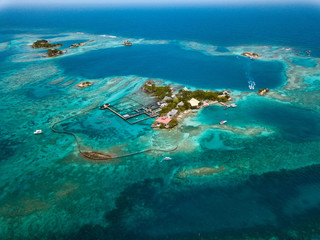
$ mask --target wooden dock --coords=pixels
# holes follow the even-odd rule
[[[115,107],[114,107],[109,104],[105,104],[99,107],[100,110],[108,110],[115,114],[128,123],[132,125],[145,120],[159,116],[158,110],[159,112],[159,106],[156,104],[152,104],[140,107],[136,109],[134,109],[123,115],[118,112],[120,110]],[[147,117],[140,119],[136,121],[132,122],[129,121],[130,119],[135,118],[142,115],[147,115]],[[127,114],[130,113],[132,114]]]

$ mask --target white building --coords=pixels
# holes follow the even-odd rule
[[[191,103],[191,107],[195,108],[198,107],[198,106],[200,102],[200,101],[197,100],[193,98],[190,100],[189,101],[190,105]]]
[[[177,106],[183,106],[184,104],[182,101],[178,103]]]
[[[172,100],[172,98],[167,96],[165,96],[162,101]]]
[[[172,118],[174,116],[178,113],[178,110],[177,109],[173,109],[167,114],[168,118]]]

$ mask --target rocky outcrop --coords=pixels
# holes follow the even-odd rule
[[[269,93],[269,89],[267,88],[262,88],[264,89],[259,89],[258,92],[259,95],[263,96],[267,94],[268,91]]]
[[[261,56],[256,53],[247,52],[240,54],[246,57],[257,59],[261,57]]]
[[[86,82],[82,82],[78,84],[76,85],[81,88],[85,88],[93,85],[93,83],[88,81]]]

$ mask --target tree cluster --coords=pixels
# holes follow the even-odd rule
[[[48,49],[47,52],[48,57],[52,57],[62,55],[63,53],[63,51],[56,49]]]
[[[157,98],[159,99],[163,99],[166,96],[171,96],[172,92],[171,88],[168,86],[161,86],[159,87],[152,83],[151,85],[145,84],[143,88],[145,92],[149,93],[153,95]]]
[[[57,44],[50,44],[49,41],[45,40],[38,40],[32,44],[32,47],[35,48],[47,48],[60,47],[63,45],[59,43]]]

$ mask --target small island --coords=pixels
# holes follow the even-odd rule
[[[256,53],[246,52],[244,53],[243,53],[240,55],[247,57],[251,59],[257,59],[261,57],[260,55]]]
[[[262,88],[264,89],[259,89],[258,92],[259,95],[263,96],[267,94],[268,91],[269,93],[269,89],[267,88]]]
[[[47,52],[47,57],[54,57],[59,56],[67,52],[66,51],[66,50],[50,49],[48,49]],[[46,57],[46,55],[42,55],[45,57]]]
[[[191,91],[185,87],[176,91],[172,87],[168,86],[156,86],[156,84],[149,79],[142,87],[143,91],[155,97],[160,100],[157,104],[160,106],[158,112],[159,116],[156,120],[152,125],[153,128],[158,128],[163,129],[168,128],[172,128],[178,125],[179,120],[189,113],[203,107],[207,107],[211,104],[217,103],[221,103],[223,106],[227,102],[231,100],[230,96],[228,91],[219,92],[199,90]]]
[[[126,46],[132,46],[132,43],[128,41],[124,41],[123,45]]]
[[[56,43],[58,44],[52,44],[47,40],[38,40],[31,45],[33,49],[34,48],[51,48],[60,47],[64,44]]]
[[[93,85],[93,83],[88,81],[86,82],[82,82],[78,84],[76,85],[81,88],[85,88]]]
[[[88,43],[92,42],[95,40],[90,40],[86,42],[76,43],[75,43],[70,46],[71,50],[73,48],[77,48],[83,46],[84,46]]]

